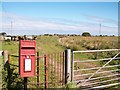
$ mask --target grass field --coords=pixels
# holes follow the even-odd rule
[[[51,53],[64,51],[65,49],[70,48],[74,50],[82,50],[91,49],[89,50],[96,49],[105,49],[118,48],[118,37],[114,37],[116,36],[112,37],[108,36],[109,37],[91,37],[75,36],[65,36],[61,37],[57,36],[38,36],[36,41],[37,43],[37,51],[40,51],[41,54]],[[12,54],[17,54],[18,56],[19,48],[19,41],[12,41],[8,42],[10,41],[6,42],[8,41],[3,41],[2,46],[3,50],[7,50]]]
[[[43,56],[45,54],[49,54],[61,52],[65,51],[68,47],[69,48],[72,50],[86,50],[101,49],[105,49],[118,48],[118,37],[96,37],[94,36],[90,37],[74,36],[38,36],[36,40],[37,45],[36,47],[38,48],[36,48],[39,53],[40,51],[40,56]],[[8,50],[9,54],[13,55],[13,56],[10,57],[11,63],[12,64],[18,65],[18,57],[14,57],[14,55],[16,56],[20,55],[19,54],[19,41],[3,41],[2,44],[2,49],[4,50]],[[11,73],[14,73],[14,76],[12,76],[13,80],[11,81],[17,81],[17,83],[20,83],[20,81],[23,81],[23,79],[19,80],[15,78],[20,78],[18,74],[18,67],[15,68],[15,70],[13,66],[13,72]],[[75,59],[80,58],[84,60],[85,59],[91,59],[91,56],[93,59],[93,54],[85,54],[77,55],[76,53]],[[98,66],[102,64],[100,63],[93,63],[92,62],[93,66],[98,65]],[[31,78],[29,80],[35,81],[35,79]],[[21,83],[20,85],[21,86],[17,86],[18,87],[23,87]],[[84,65],[80,65],[81,67],[79,68],[84,67]],[[14,82],[13,85],[15,88],[16,86],[14,86],[15,84]],[[44,79],[41,80],[44,81]],[[43,77],[42,75],[41,78]],[[42,69],[44,69],[43,67]]]

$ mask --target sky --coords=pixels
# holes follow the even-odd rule
[[[101,35],[99,34],[106,35],[118,35],[118,3],[116,2],[3,2],[2,5],[2,9],[0,12],[0,17],[2,17],[2,27],[0,31],[5,32],[12,35],[32,35],[47,34],[45,33],[52,34],[80,34],[80,35],[84,32],[89,32],[93,35]],[[101,24],[101,29],[100,27]]]

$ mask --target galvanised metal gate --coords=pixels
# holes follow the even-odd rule
[[[84,88],[85,90],[102,89],[109,88],[115,86],[114,88],[120,88],[120,87],[118,87],[120,83],[119,81],[120,81],[120,51],[119,51],[120,49],[108,49],[104,50],[93,50],[77,51],[72,51],[72,61],[71,80],[77,84],[77,86],[83,90]]]

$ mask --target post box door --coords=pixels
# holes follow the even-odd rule
[[[20,53],[19,66],[20,64],[19,68],[20,76],[23,77],[28,77],[35,76],[35,70],[36,66],[35,68],[36,64],[35,66],[36,58],[36,42],[33,40],[21,40],[20,43]]]

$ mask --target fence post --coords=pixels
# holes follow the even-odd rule
[[[45,90],[48,89],[48,55],[46,55],[44,56],[45,60],[45,64],[44,62],[45,66],[44,64],[45,68]]]
[[[70,81],[71,77],[71,49],[67,49],[65,52],[65,84],[68,84],[71,80]]]
[[[4,52],[4,56],[3,54],[4,58],[4,64],[8,61],[9,57],[8,59],[8,51],[6,49]]]
[[[71,81],[73,81],[74,75],[74,54],[72,50],[72,54],[71,67]]]
[[[40,85],[39,76],[39,52],[37,52],[37,85],[39,86]]]
[[[4,60],[4,70],[7,71],[7,80],[8,84],[7,82],[8,87],[8,90],[10,90],[11,86],[11,75],[12,77],[10,66],[10,55],[6,49],[3,53],[4,55],[3,54]]]

